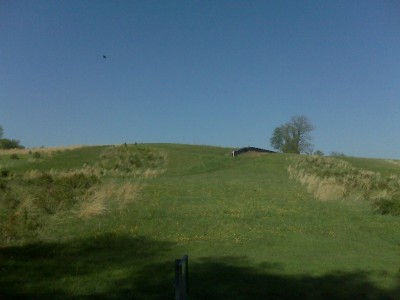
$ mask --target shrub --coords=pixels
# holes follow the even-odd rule
[[[40,153],[36,151],[37,152],[33,152],[32,155],[33,158],[37,159],[41,158],[41,154]]]
[[[320,156],[324,156],[324,153],[320,150],[318,150],[314,152],[313,155]]]
[[[2,138],[4,139],[0,139],[0,148],[3,149],[22,149],[25,147],[21,145],[19,140],[11,139],[6,139]]]
[[[165,158],[163,154],[151,148],[147,147],[137,147],[139,146],[132,147],[125,144],[121,146],[115,146],[107,148],[103,152],[100,156],[101,161],[96,165],[105,171],[110,170],[116,173],[122,174],[127,174],[138,169],[151,168],[156,168],[162,166],[165,161]]]
[[[389,214],[399,216],[400,214],[400,198],[399,196],[395,196],[390,199],[384,198],[376,199],[373,203],[373,207],[375,211],[383,215]]]
[[[2,171],[1,169],[0,175],[1,173],[1,177],[8,177],[10,173],[11,172],[7,169],[3,169]]]
[[[0,178],[0,192],[4,192],[7,191],[7,181],[4,179]]]
[[[97,176],[75,172],[77,173],[66,174],[61,176],[47,173],[42,173],[37,176],[31,177],[25,177],[11,178],[0,177],[0,204],[7,212],[7,216],[0,221],[0,241],[2,241],[35,235],[34,231],[44,226],[48,216],[64,212],[81,203],[84,199],[89,189],[100,182]]]
[[[342,153],[344,152],[332,151],[330,154],[331,157],[340,157],[338,158],[342,157],[346,157],[346,154]]]
[[[19,156],[16,154],[14,153],[10,155],[10,159],[19,159]]]
[[[42,175],[36,178],[27,180],[27,181],[30,186],[32,195],[34,195],[34,202],[35,206],[43,210],[48,214],[54,214],[61,210],[66,210],[72,207],[79,202],[84,194],[90,187],[99,182],[99,179],[93,175],[88,176],[81,173],[76,173],[60,177],[54,177],[47,173],[43,173]]]

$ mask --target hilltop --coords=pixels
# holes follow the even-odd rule
[[[280,153],[231,157],[232,149],[220,147],[167,144],[126,145],[79,147],[51,151],[43,149],[14,153],[0,153],[0,171],[1,261],[0,298],[26,298],[87,299],[91,298],[136,299],[173,299],[173,261],[186,253],[190,256],[190,299],[395,299],[400,297],[398,257],[399,253],[400,223],[397,208],[400,166],[398,161],[355,158],[325,158]]]

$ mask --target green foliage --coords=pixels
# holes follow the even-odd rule
[[[35,151],[35,152],[32,153],[32,157],[36,159],[40,159],[41,157],[41,156],[40,152]]]
[[[332,151],[330,154],[331,157],[337,157],[339,158],[346,157],[345,153],[336,151]]]
[[[38,178],[25,180],[24,183],[28,188],[33,196],[34,200],[33,201],[34,205],[49,214],[54,214],[60,211],[69,209],[79,202],[80,198],[89,188],[98,182],[98,179],[94,175],[88,176],[81,173],[77,173],[60,177],[55,177],[43,172]]]
[[[0,173],[1,177],[8,177],[10,175],[10,171],[7,169],[2,169]]]
[[[3,138],[4,131],[2,126],[0,126],[0,149],[22,149],[25,147],[21,145],[19,140],[12,139],[9,139]]]
[[[397,216],[400,216],[400,195],[396,193],[396,195],[391,197],[390,199],[386,198],[380,198],[373,201],[373,207],[375,211],[383,215],[389,214]]]
[[[310,132],[315,128],[310,122],[307,117],[303,116],[293,116],[291,121],[280,126],[275,129],[272,136],[270,140],[272,147],[282,152],[287,153],[312,153],[312,148]]]
[[[106,171],[110,171],[119,172],[122,174],[127,174],[138,169],[155,168],[161,167],[165,161],[165,156],[160,152],[156,150],[149,147],[121,145],[122,146],[112,146],[107,148],[102,152],[100,156],[100,160],[97,164],[97,166]]]
[[[21,145],[19,140],[11,139],[6,139],[2,138],[4,139],[0,139],[0,149],[22,149],[25,147]]]
[[[313,155],[320,156],[324,156],[324,154],[321,150],[317,150],[315,151],[314,151]]]
[[[94,185],[99,183],[99,179],[93,175],[87,175],[80,173],[76,173],[60,176],[53,176],[47,173],[42,173],[38,176],[33,178],[2,178],[0,182],[0,208],[4,209],[8,211],[8,218],[4,221],[0,223],[1,232],[0,241],[13,239],[17,239],[21,237],[35,235],[35,231],[44,225],[47,218],[52,215],[69,210],[81,202],[86,192]]]
[[[15,153],[14,153],[10,155],[10,159],[15,159],[13,160],[19,159],[19,156]]]

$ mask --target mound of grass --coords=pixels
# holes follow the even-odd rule
[[[312,156],[300,156],[291,159],[291,163],[288,169],[290,176],[303,184],[307,186],[308,190],[314,194],[316,198],[323,200],[342,199],[348,198],[351,196],[361,198],[365,200],[370,201],[375,211],[384,214],[400,215],[400,178],[396,175],[391,174],[383,175],[379,172],[370,171],[354,167],[351,163],[337,158]]]
[[[35,236],[37,230],[44,226],[49,216],[68,211],[78,205],[86,195],[87,191],[93,186],[99,183],[99,178],[93,175],[89,176],[81,173],[77,173],[61,176],[53,176],[47,173],[40,173],[37,177],[31,178],[1,178],[0,185],[0,208],[5,216],[0,222],[0,241],[5,241],[16,240],[21,238]]]
[[[124,145],[112,146],[105,149],[100,155],[100,160],[96,163],[96,167],[100,169],[104,173],[115,175],[135,175],[141,170],[152,169],[156,169],[160,168],[164,165],[166,157],[161,152],[151,148],[136,145],[132,146]]]

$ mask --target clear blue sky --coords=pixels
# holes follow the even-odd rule
[[[81,144],[103,144],[143,142],[170,142],[240,147],[249,145],[270,148],[269,140],[274,128],[288,121],[294,115],[306,115],[316,127],[312,135],[315,148],[324,152],[339,151],[348,155],[369,157],[400,158],[400,1],[250,1],[188,1],[73,1],[26,1],[0,0],[0,122],[5,132],[5,137],[19,139],[23,145],[30,147]]]

